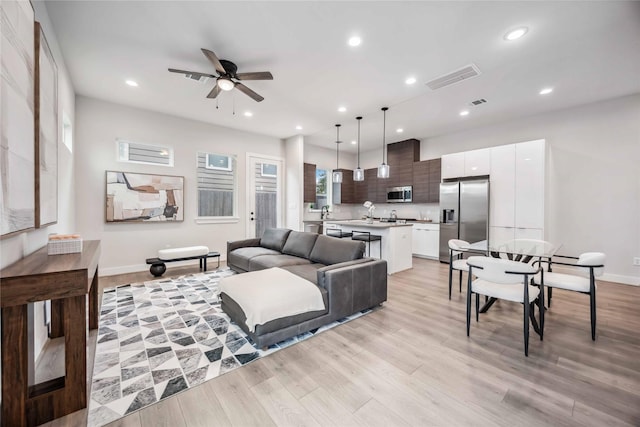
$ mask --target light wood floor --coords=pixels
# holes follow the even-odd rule
[[[544,342],[532,333],[529,358],[524,357],[522,338],[522,307],[518,304],[500,301],[476,323],[472,322],[470,339],[465,334],[465,293],[454,292],[451,302],[447,297],[447,266],[434,261],[414,259],[414,269],[390,276],[388,302],[379,310],[252,363],[117,421],[109,426],[205,426],[340,425],[381,426],[412,425],[420,426],[489,425],[522,426],[543,425],[562,426],[566,425],[595,426],[640,425],[640,288],[603,282],[598,286],[598,335],[595,343],[590,338],[588,296],[555,290],[551,309],[547,311]],[[101,287],[150,279],[148,272],[134,275],[101,278]],[[80,426],[86,422],[86,410],[51,422],[48,426]],[[94,331],[89,340],[89,372],[93,369]],[[169,274],[184,274],[197,271],[197,267],[169,269]]]

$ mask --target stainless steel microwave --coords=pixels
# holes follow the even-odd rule
[[[401,187],[393,187],[387,188],[387,203],[408,203],[412,202],[412,186],[405,186]]]

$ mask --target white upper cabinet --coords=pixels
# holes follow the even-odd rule
[[[465,176],[465,153],[464,152],[460,153],[457,153],[445,155],[442,156],[441,171],[441,175],[442,179],[462,177]]]
[[[515,144],[515,204],[516,208],[515,215],[515,221],[516,227],[521,228],[544,229],[544,190],[545,168],[545,140],[536,140],[533,141]]]
[[[501,146],[490,148],[491,163],[490,174],[490,222],[491,226],[504,227],[515,227],[515,144]]]
[[[491,149],[487,149],[483,149],[468,151],[464,153],[464,176],[473,176],[490,175]]]
[[[545,140],[536,140],[528,142],[500,146],[491,148],[490,189],[490,240],[494,243],[517,238],[544,239],[544,209],[545,145]]]

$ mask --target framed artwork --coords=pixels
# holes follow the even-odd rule
[[[34,136],[34,89],[35,85],[34,74],[35,67],[34,30],[34,11],[30,1],[2,0],[0,4],[1,61],[0,90],[1,97],[0,130],[0,198],[1,236],[6,237],[35,228],[35,173]]]
[[[37,228],[57,223],[58,196],[58,90],[57,67],[43,32],[40,24],[36,21],[34,30],[35,44],[35,173],[35,224]]]
[[[184,177],[176,176],[146,174],[110,171],[106,171],[106,222],[175,222],[184,220]]]

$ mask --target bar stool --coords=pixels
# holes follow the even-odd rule
[[[359,231],[353,230],[352,240],[362,241],[367,243],[368,249],[367,248],[368,255],[366,256],[370,256],[370,246],[372,241],[378,241],[380,246],[380,259],[382,259],[382,243],[381,245],[382,235],[373,235],[367,231]]]
[[[331,237],[340,238],[352,237],[352,233],[350,232],[346,232],[341,229],[333,228],[328,228],[326,231],[326,235]]]

